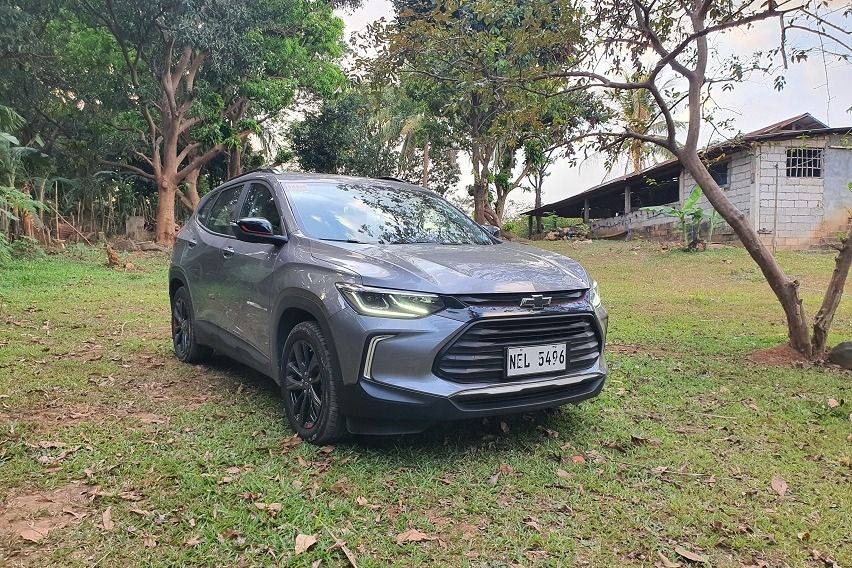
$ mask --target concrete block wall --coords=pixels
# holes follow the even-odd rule
[[[753,207],[754,183],[754,167],[756,160],[753,149],[749,149],[733,153],[730,158],[728,185],[722,188],[728,197],[737,208],[747,215],[751,214]],[[681,203],[689,195],[697,184],[692,176],[684,170],[680,177],[680,187]],[[725,222],[716,228],[714,239],[718,236],[723,240],[733,234],[732,230]],[[709,214],[713,209],[706,197],[702,196],[698,204]]]
[[[800,249],[822,244],[827,239],[835,238],[838,231],[846,230],[852,220],[852,191],[848,191],[848,184],[852,179],[852,141],[838,134],[807,139],[794,139],[761,143],[731,154],[729,170],[729,185],[723,189],[735,206],[748,216],[752,225],[758,229],[764,242],[780,249]],[[642,211],[635,211],[626,215],[591,221],[593,233],[607,235],[620,228],[628,231],[631,236],[642,236],[680,238],[671,218]],[[818,178],[788,178],[786,174],[786,156],[787,148],[812,147],[823,148],[822,176]],[[691,175],[684,171],[680,174],[679,189],[681,202],[690,194],[696,184]],[[723,223],[714,234],[714,240],[728,241],[737,239],[729,226]],[[703,195],[699,203],[708,213],[712,208]]]
[[[763,143],[758,147],[759,155],[757,175],[757,196],[759,207],[759,213],[756,225],[763,241],[770,246],[774,242],[777,247],[786,249],[806,247],[814,243],[825,217],[823,198],[824,194],[823,177],[786,177],[786,153],[789,148],[807,147],[826,148],[826,137],[812,139],[795,139]]]

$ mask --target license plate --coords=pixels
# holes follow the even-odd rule
[[[506,352],[506,376],[509,377],[565,370],[567,359],[565,342],[556,344],[518,347],[507,347]]]

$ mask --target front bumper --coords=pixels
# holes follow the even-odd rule
[[[436,375],[433,366],[436,357],[465,327],[482,318],[503,318],[565,313],[564,307],[557,311],[517,312],[486,312],[470,309],[448,310],[426,318],[402,320],[362,316],[347,308],[332,317],[330,323],[344,382],[340,395],[343,412],[347,415],[349,429],[354,433],[378,434],[419,432],[436,422],[533,411],[581,401],[595,396],[602,390],[607,370],[603,354],[608,316],[603,308],[595,310],[586,302],[578,302],[570,307],[571,313],[594,316],[600,338],[601,353],[588,368],[553,376],[471,383],[456,382]],[[538,341],[531,336],[530,345]]]

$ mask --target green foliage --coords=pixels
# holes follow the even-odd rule
[[[587,95],[552,97],[559,89],[559,81],[540,81],[534,91],[515,88],[530,77],[545,74],[562,65],[570,65],[577,31],[577,6],[569,0],[553,2],[541,0],[510,1],[502,0],[450,2],[443,0],[397,0],[394,4],[397,16],[394,21],[374,26],[374,40],[381,50],[380,57],[371,64],[378,81],[391,81],[398,77],[415,77],[417,85],[411,97],[422,102],[430,115],[443,117],[451,137],[462,151],[471,157],[478,215],[483,214],[482,203],[494,202],[498,209],[505,206],[506,195],[518,185],[510,181],[512,168],[526,141],[547,132],[555,132],[558,139],[565,140],[568,133],[581,129],[596,115],[597,107]]]
[[[8,238],[3,232],[0,232],[0,266],[12,260],[12,252]]]
[[[545,234],[556,229],[568,228],[572,228],[574,233],[581,238],[587,238],[591,233],[590,227],[579,218],[573,218],[561,217],[554,214],[542,216],[542,230]],[[516,236],[526,238],[530,238],[529,229],[529,215],[522,215],[504,222],[503,226],[503,230]]]
[[[26,236],[20,236],[10,243],[0,243],[0,248],[6,246],[12,259],[21,260],[32,260],[42,259],[47,256],[36,239]]]
[[[405,94],[404,90],[390,86],[373,90],[363,87],[351,87],[335,98],[326,100],[316,112],[307,113],[304,119],[294,124],[291,131],[293,153],[302,168],[311,171],[373,177],[390,176],[420,183],[423,175],[423,154],[427,143],[431,160],[428,187],[443,194],[457,182],[459,173],[457,161],[437,122],[426,116],[419,105]]]
[[[654,206],[642,207],[640,210],[663,214],[677,219],[677,225],[683,234],[684,248],[689,249],[693,248],[692,243],[700,238],[700,231],[702,224],[706,221],[708,225],[707,243],[711,242],[716,227],[721,224],[723,220],[719,214],[714,210],[709,214],[697,204],[702,194],[701,188],[697,185],[680,206]]]

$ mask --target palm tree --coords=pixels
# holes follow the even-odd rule
[[[642,134],[663,135],[668,131],[665,121],[657,111],[658,107],[650,92],[645,89],[619,90],[615,95],[615,100],[618,107],[621,120],[629,130]],[[670,153],[662,147],[635,139],[630,139],[627,143],[629,158],[626,170],[640,171],[657,159],[671,157]],[[631,81],[641,82],[646,79],[639,72],[631,76]],[[676,126],[680,127],[682,123],[676,122]]]

